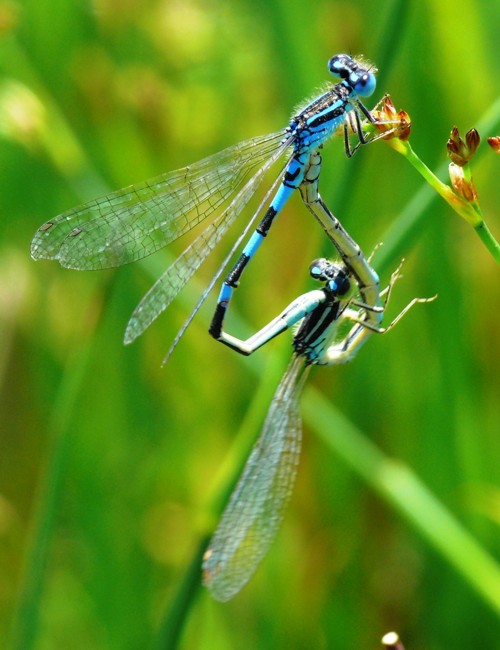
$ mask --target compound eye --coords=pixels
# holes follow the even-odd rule
[[[330,291],[337,297],[341,298],[349,293],[351,285],[348,275],[342,270],[338,270],[328,281],[328,286]]]
[[[337,279],[337,295],[341,297],[346,295],[350,292],[351,284],[349,277],[343,272],[339,272]]]
[[[311,263],[309,268],[310,274],[313,279],[320,280],[324,280],[328,279],[329,263],[325,258],[318,258]]]
[[[376,86],[376,79],[374,74],[368,72],[358,77],[353,79],[351,85],[354,90],[356,94],[362,97],[367,97],[373,94]]]
[[[328,68],[332,75],[340,78],[345,79],[349,76],[352,63],[352,58],[345,54],[340,54],[334,56],[330,59],[328,64]]]

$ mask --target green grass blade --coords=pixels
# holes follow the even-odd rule
[[[443,504],[433,495],[408,466],[386,456],[362,433],[317,391],[309,387],[304,395],[302,407],[305,422],[318,436],[358,474],[394,509],[410,522],[429,544],[459,573],[496,613],[500,616],[500,566],[482,547]]]

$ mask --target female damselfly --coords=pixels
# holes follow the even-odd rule
[[[242,354],[250,354],[279,334],[300,322],[293,340],[293,356],[273,397],[259,437],[205,553],[203,564],[204,582],[216,600],[225,601],[233,597],[250,579],[275,538],[294,485],[301,446],[301,423],[298,400],[311,366],[339,364],[351,360],[372,332],[383,333],[389,331],[415,303],[433,300],[414,298],[386,328],[380,327],[381,317],[389,299],[393,284],[400,276],[401,264],[392,275],[388,286],[369,305],[359,299],[360,293],[350,271],[345,267],[320,258],[311,264],[310,271],[312,277],[325,283],[323,287],[309,292],[294,300],[283,312],[250,338],[244,341],[221,331],[219,340]]]
[[[232,146],[195,164],[98,198],[65,212],[43,224],[34,235],[31,246],[32,257],[36,259],[53,259],[69,269],[91,270],[115,267],[144,258],[177,239],[219,210],[219,214],[169,267],[140,302],[127,325],[124,342],[131,343],[170,303],[204,261],[251,198],[271,166],[287,151],[291,152],[279,176],[204,292],[173,344],[173,348],[226,267],[268,200],[270,205],[224,284],[219,303],[225,299],[226,286],[233,289],[292,192],[299,187],[304,197],[307,170],[317,166],[318,175],[321,162],[318,150],[337,129],[343,126],[346,153],[349,157],[360,145],[386,135],[381,133],[368,139],[363,131],[363,121],[376,122],[361,100],[374,93],[376,68],[362,59],[340,54],[331,58],[328,65],[330,72],[340,80],[299,110],[285,129],[272,134],[254,138]],[[357,135],[358,141],[353,149],[349,142],[349,129]]]

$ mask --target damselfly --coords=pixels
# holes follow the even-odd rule
[[[343,363],[353,358],[372,332],[383,333],[391,329],[413,304],[435,299],[414,298],[386,328],[373,324],[372,312],[381,315],[387,304],[393,284],[398,279],[401,266],[392,274],[388,287],[369,305],[357,299],[357,287],[348,269],[321,258],[311,264],[310,271],[312,277],[325,282],[323,288],[311,291],[294,300],[282,313],[249,339],[243,341],[221,331],[219,340],[243,354],[250,354],[276,336],[301,321],[293,340],[293,357],[274,395],[260,435],[220,521],[205,554],[203,564],[204,582],[216,600],[225,601],[233,597],[250,579],[275,537],[291,494],[296,475],[301,445],[301,423],[298,400],[311,366]]]
[[[36,259],[55,259],[64,267],[81,270],[100,269],[116,267],[148,256],[189,231],[218,210],[219,214],[164,273],[144,297],[134,312],[126,328],[124,343],[131,343],[170,303],[204,261],[251,198],[269,169],[288,150],[292,150],[282,171],[205,291],[174,342],[173,348],[249,231],[265,203],[279,186],[264,216],[227,279],[226,286],[236,287],[244,269],[293,191],[304,184],[306,171],[314,158],[321,163],[318,151],[324,143],[339,127],[343,126],[346,153],[350,156],[358,146],[386,134],[380,134],[367,139],[363,132],[363,121],[376,121],[360,99],[374,93],[376,68],[362,59],[340,54],[331,58],[328,65],[330,72],[342,81],[328,88],[301,109],[292,119],[287,128],[272,134],[254,138],[228,148],[197,163],[139,184],[122,189],[69,210],[43,224],[34,235],[31,247],[32,257]],[[349,128],[357,134],[358,140],[354,149],[349,145]]]

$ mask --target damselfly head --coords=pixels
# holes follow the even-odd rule
[[[310,273],[313,278],[318,280],[327,282],[328,288],[330,291],[334,292],[336,296],[343,297],[349,293],[351,286],[349,275],[346,268],[340,265],[323,258],[318,258],[311,263],[310,268]]]
[[[377,71],[376,67],[361,58],[355,58],[345,54],[339,54],[334,56],[329,60],[328,67],[330,72],[335,76],[340,78],[345,81],[356,94],[362,97],[367,97],[373,94],[376,86],[376,80],[375,75]]]

